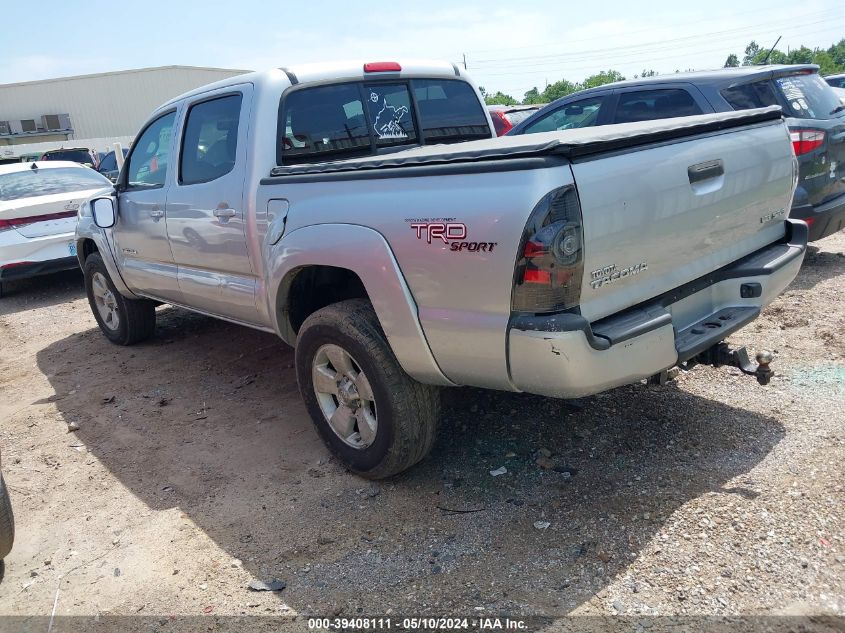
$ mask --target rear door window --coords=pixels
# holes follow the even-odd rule
[[[696,115],[703,113],[701,109],[687,90],[683,89],[656,89],[652,90],[640,90],[624,92],[619,95],[614,122],[618,123],[635,122]]]
[[[416,102],[418,107],[423,139],[426,144],[445,143],[452,143],[489,138],[493,136],[491,132],[486,113],[477,95],[469,83],[459,80],[437,79],[417,79],[412,82]]]
[[[286,96],[280,124],[281,150],[284,164],[304,163],[337,160],[371,154],[371,145],[369,131],[365,119],[359,84],[343,84],[295,90]]]
[[[839,98],[830,86],[817,73],[785,76],[776,78],[775,84],[790,108],[783,113],[788,116],[811,119],[828,119],[835,115],[841,103]]]
[[[723,97],[734,110],[739,110],[757,108],[780,104],[770,80],[764,80],[730,87],[720,91]]]
[[[596,125],[601,112],[607,100],[607,96],[599,95],[570,103],[560,107],[533,122],[524,129],[523,133],[528,134],[564,130],[592,126]]]

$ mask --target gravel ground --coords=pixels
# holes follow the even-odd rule
[[[407,474],[376,485],[354,477],[329,457],[313,431],[297,393],[292,351],[273,336],[162,306],[156,338],[134,348],[112,347],[96,330],[76,272],[16,284],[0,302],[0,438],[5,476],[12,493],[19,533],[0,588],[0,615],[15,615],[195,615],[510,614],[516,616],[845,615],[845,464],[845,232],[813,247],[796,282],[753,324],[730,339],[732,343],[776,350],[776,377],[767,388],[729,368],[697,367],[663,388],[635,385],[571,402],[462,388],[446,391],[442,431],[432,455]],[[250,581],[285,581],[282,592],[251,592]]]

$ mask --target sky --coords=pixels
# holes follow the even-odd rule
[[[37,12],[28,3],[3,0],[3,54],[0,64],[0,83],[175,64],[257,70],[300,63],[350,59],[373,61],[403,59],[444,59],[465,65],[476,82],[491,92],[499,90],[521,99],[526,91],[565,78],[575,82],[602,70],[617,69],[628,78],[650,68],[660,73],[721,67],[730,52],[741,56],[750,39],[768,47],[781,35],[780,50],[803,46],[825,48],[845,37],[845,6],[841,0],[745,0],[711,0],[707,2],[606,0],[600,2],[463,0],[414,2],[285,1],[149,0],[128,3],[97,0],[39,2]]]

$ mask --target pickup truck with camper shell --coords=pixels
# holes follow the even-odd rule
[[[478,90],[462,70],[451,64],[378,62],[304,66],[236,76],[182,95],[157,109],[136,137],[114,189],[92,197],[79,214],[77,250],[92,311],[106,338],[120,345],[136,344],[154,334],[157,303],[167,303],[273,333],[295,348],[297,379],[307,410],[326,445],[353,471],[369,478],[389,477],[426,456],[436,436],[442,387],[462,385],[563,398],[580,397],[649,378],[662,383],[677,370],[699,363],[736,365],[765,384],[771,376],[769,355],[758,353],[758,364],[722,341],[755,318],[796,277],[806,248],[807,225],[787,218],[798,174],[789,134],[778,107],[497,139]]]

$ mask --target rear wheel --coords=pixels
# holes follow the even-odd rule
[[[357,299],[337,303],[319,310],[307,318],[297,335],[296,366],[300,391],[310,415],[321,437],[333,453],[351,470],[367,478],[376,479],[392,476],[414,465],[430,451],[435,439],[439,414],[439,392],[436,388],[418,383],[407,375],[397,361],[379,325],[369,301]]]
[[[10,499],[3,476],[0,474],[0,560],[4,559],[12,549],[15,531],[14,520]]]
[[[153,334],[155,327],[155,302],[148,300],[132,300],[119,293],[110,278],[104,263],[99,253],[93,253],[85,260],[84,271],[86,293],[94,316],[103,333],[111,342],[121,345],[130,345],[149,338]]]

